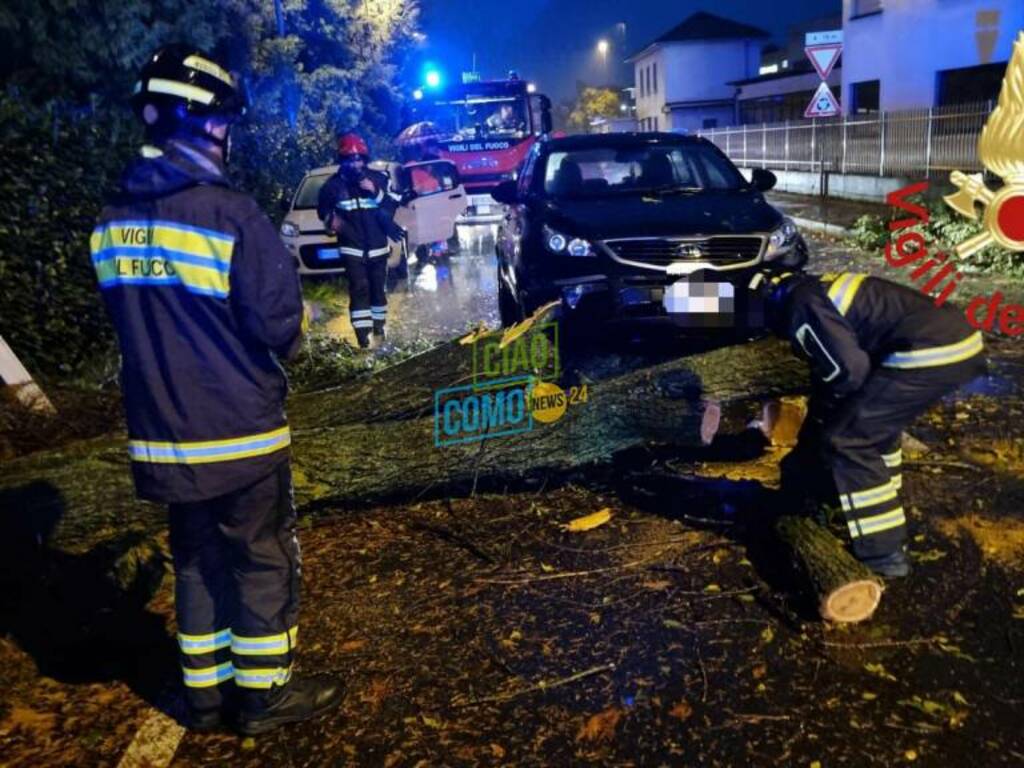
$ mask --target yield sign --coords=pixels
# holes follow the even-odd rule
[[[809,45],[805,47],[805,52],[816,70],[823,80],[827,78],[839,57],[842,49],[842,43],[829,43],[831,44],[813,45]]]
[[[834,116],[840,114],[840,108],[826,82],[822,82],[819,86],[806,110],[805,109],[804,118],[825,117]]]

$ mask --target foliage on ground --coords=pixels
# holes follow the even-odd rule
[[[916,232],[923,236],[931,254],[940,250],[950,252],[960,243],[985,230],[981,220],[971,221],[950,208],[942,201],[915,202],[929,209],[929,219],[927,224],[901,229],[899,233]],[[890,220],[904,217],[904,212],[896,211],[888,218],[867,214],[859,217],[850,229],[848,242],[866,251],[880,253],[895,236],[888,228]],[[980,272],[1024,279],[1024,254],[1012,252],[995,245],[991,245],[970,258],[963,272]]]

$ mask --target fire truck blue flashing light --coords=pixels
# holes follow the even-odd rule
[[[422,100],[424,96],[423,90],[421,89],[414,90],[412,95],[415,100]]]
[[[442,82],[442,78],[441,73],[437,70],[428,70],[425,75],[425,83],[428,88],[436,89],[440,87]]]

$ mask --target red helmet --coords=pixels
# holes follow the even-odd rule
[[[337,153],[339,157],[344,157],[354,155],[360,155],[364,157],[369,157],[369,150],[367,145],[363,139],[357,134],[353,133],[348,133],[340,136],[338,140],[337,149]]]

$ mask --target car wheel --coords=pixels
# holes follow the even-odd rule
[[[498,281],[498,306],[500,319],[502,328],[507,328],[521,321],[524,316],[518,301],[506,283],[499,274]]]

